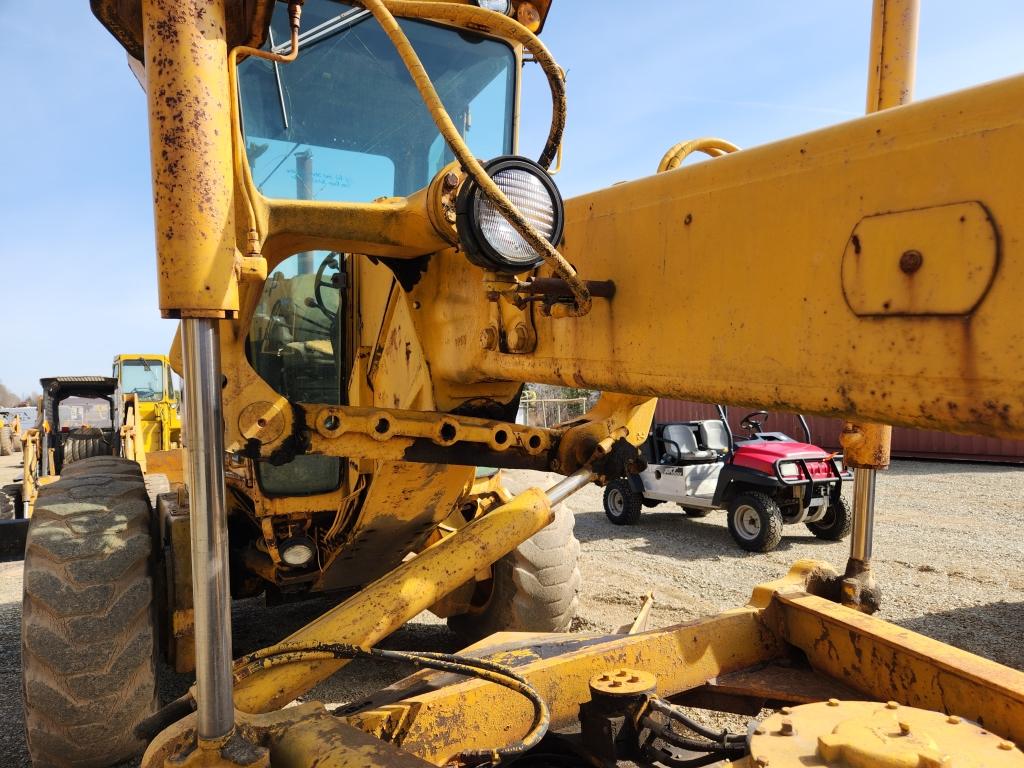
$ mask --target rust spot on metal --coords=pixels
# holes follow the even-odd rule
[[[907,275],[912,275],[919,270],[923,263],[923,256],[920,251],[914,250],[908,250],[903,253],[900,258],[899,265],[902,272]]]

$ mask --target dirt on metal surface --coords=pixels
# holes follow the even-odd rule
[[[874,571],[883,588],[882,618],[1016,668],[1024,669],[1024,569],[1022,565],[1024,520],[1024,469],[984,465],[898,461],[891,470],[879,474]],[[569,500],[576,515],[576,534],[582,544],[583,588],[575,629],[609,631],[631,620],[650,589],[656,598],[650,626],[662,626],[744,604],[755,584],[782,576],[794,560],[811,556],[840,566],[845,563],[847,544],[816,540],[803,526],[787,527],[780,548],[768,554],[748,554],[738,549],[728,534],[723,512],[701,519],[687,519],[678,507],[666,504],[644,512],[637,527],[612,527],[601,509],[601,489],[590,486]],[[0,766],[30,766],[24,743],[20,682],[21,562],[0,562],[0,722]],[[233,608],[235,656],[275,641],[319,615],[326,606],[322,600],[271,609],[257,599],[238,602]],[[309,695],[332,704],[352,701],[412,671],[357,661]],[[425,613],[383,643],[384,647],[454,651],[460,643],[441,621]],[[161,695],[165,702],[185,692],[192,678],[162,668]],[[532,484],[549,488],[558,476],[512,471],[507,481],[514,491]],[[20,474],[20,456],[0,458],[0,485]]]

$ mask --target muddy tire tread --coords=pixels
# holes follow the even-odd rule
[[[145,746],[131,734],[133,726],[156,710],[157,702],[153,584],[150,572],[151,543],[149,502],[141,473],[136,463],[108,456],[76,461],[57,482],[42,488],[36,501],[26,548],[22,631],[23,687],[28,745],[35,768],[99,768],[133,757]]]

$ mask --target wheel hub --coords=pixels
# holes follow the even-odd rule
[[[736,515],[736,528],[740,535],[747,539],[754,539],[759,535],[761,528],[761,523],[760,518],[755,510],[751,507],[746,505],[739,508]]]

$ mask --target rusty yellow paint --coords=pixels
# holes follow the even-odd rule
[[[900,705],[895,702],[863,702],[832,700],[787,708],[766,718],[750,738],[750,764],[780,768],[803,768],[810,765],[860,766],[875,768],[941,768],[958,765],[983,765],[989,768],[1021,768],[1024,764],[1024,754],[1012,744],[975,723],[940,713]]]
[[[1024,673],[874,618],[816,596],[799,594],[781,595],[777,596],[772,620],[783,639],[805,653],[812,666],[877,700],[893,700],[912,706],[956,715],[981,722],[993,732],[1017,742],[1024,742]]]
[[[1015,321],[1017,297],[1024,291],[1024,271],[1017,268],[1024,217],[1014,172],[1006,161],[1024,148],[1024,79],[1019,77],[885,111],[816,132],[619,185],[567,201],[565,253],[589,278],[614,279],[617,293],[584,318],[564,321],[537,317],[537,351],[527,356],[478,350],[474,361],[448,354],[439,360],[447,377],[466,379],[466,367],[475,366],[481,377],[509,378],[714,402],[729,402],[826,415],[847,415],[905,426],[1016,437],[1024,436],[1024,374],[1014,350],[1024,347],[1024,329]],[[842,292],[842,257],[856,224],[871,214],[961,203],[967,199],[983,202],[1000,234],[1000,263],[993,283],[972,313],[941,317],[859,317],[850,310]],[[474,338],[487,321],[471,304],[475,281],[466,277],[445,280],[467,309],[441,332],[451,348],[458,333]],[[774,312],[764,313],[756,303],[724,302],[719,290],[739,275],[751,284],[771,285]],[[931,239],[930,228],[912,220],[896,239],[876,244],[897,263],[907,243]],[[664,311],[683,319],[676,344],[664,344]],[[750,355],[771,338],[772,355]],[[809,360],[829,361],[810,368]]]
[[[909,211],[893,212],[869,216],[857,223],[843,254],[842,279],[844,298],[851,311],[859,317],[920,316],[967,316],[983,300],[995,276],[998,264],[999,236],[986,210],[979,202],[965,202]],[[875,243],[885,243],[896,246],[891,252],[877,248]]]
[[[223,0],[141,0],[152,171],[160,309],[165,317],[224,317],[238,310],[238,290],[234,267],[236,257],[231,136],[228,127],[232,96],[228,87],[225,5]]]
[[[355,595],[287,638],[284,642],[341,642],[368,646],[386,636],[423,610],[435,603],[449,591],[471,579],[477,571],[490,565],[527,538],[551,522],[553,515],[544,493],[531,489],[408,560]],[[249,712],[264,712],[290,702],[344,665],[340,660],[305,662],[274,668],[239,682],[235,690],[236,708]]]
[[[659,694],[666,695],[698,687],[711,678],[780,657],[782,648],[777,639],[764,631],[756,608],[744,607],[696,622],[634,635],[606,636],[578,635],[578,648],[516,667],[516,672],[527,678],[551,707],[552,729],[570,727],[578,718],[580,704],[590,699],[589,681],[596,675],[620,667],[634,668],[657,676]],[[348,721],[386,739],[395,739],[403,748],[439,766],[453,756],[467,749],[483,749],[512,742],[527,731],[533,713],[528,701],[508,690],[482,681],[468,680],[390,705],[350,716]],[[516,633],[507,633],[489,639],[488,644],[515,641]],[[506,655],[499,658],[507,664],[511,659]]]

